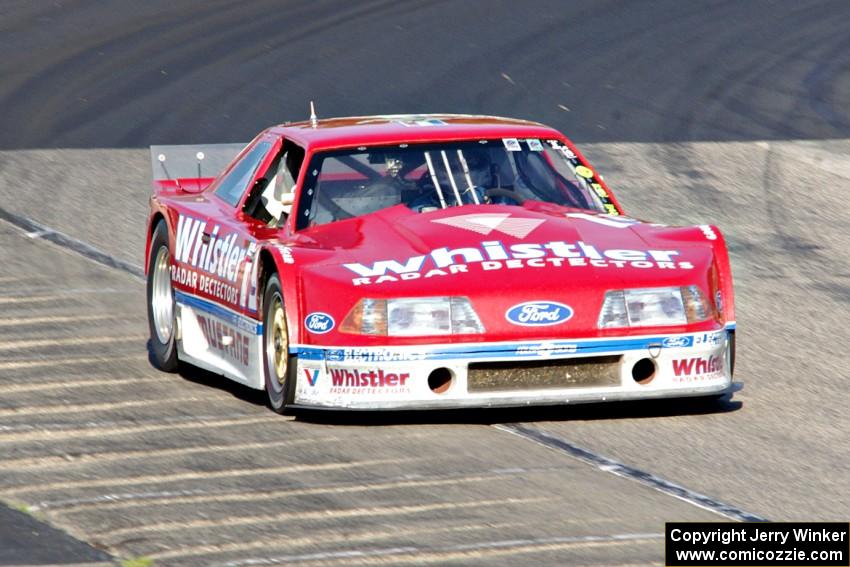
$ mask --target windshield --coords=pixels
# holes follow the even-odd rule
[[[505,139],[429,144],[407,144],[369,148],[363,147],[315,154],[306,173],[299,206],[297,225],[299,229],[360,216],[393,206],[403,205],[419,213],[468,204],[497,204],[520,205],[527,200],[536,200],[591,211],[617,213],[603,188],[594,177],[594,173],[580,161],[574,153],[557,140],[519,139]]]

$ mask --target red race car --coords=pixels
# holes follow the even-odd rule
[[[630,219],[595,170],[564,135],[539,123],[483,116],[431,115],[317,119],[267,128],[241,150],[231,145],[152,147],[154,188],[148,225],[147,292],[152,354],[161,370],[175,370],[179,360],[213,371],[253,388],[266,390],[271,408],[414,409],[558,404],[649,398],[722,395],[730,390],[734,362],[735,324],[732,277],[725,240],[715,226],[673,227]]]

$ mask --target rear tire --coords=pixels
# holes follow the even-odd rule
[[[265,386],[269,405],[274,412],[281,414],[286,413],[286,408],[294,400],[294,388],[296,357],[289,354],[288,331],[280,282],[278,274],[272,274],[266,283],[263,298],[263,355]]]
[[[154,364],[161,370],[168,372],[176,372],[178,365],[176,338],[177,332],[175,302],[171,279],[171,264],[169,246],[168,230],[164,221],[159,221],[153,233],[148,261],[147,294],[147,309],[150,333],[151,357]]]

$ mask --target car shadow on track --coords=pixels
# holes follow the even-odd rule
[[[225,377],[208,371],[184,362],[179,362],[176,374],[189,382],[226,392],[241,400],[256,406],[267,406],[266,397],[263,391],[247,387]],[[149,363],[153,369],[160,371],[153,354],[149,339],[146,344]]]
[[[238,399],[256,406],[267,406],[267,399],[264,391],[259,390],[245,386],[225,377],[188,364],[181,362],[178,369],[178,375],[190,382],[215,389],[229,394]]]
[[[297,420],[332,425],[365,426],[437,424],[478,424],[489,425],[503,423],[558,421],[592,421],[626,419],[643,419],[690,415],[702,415],[735,412],[743,408],[743,402],[732,399],[732,393],[718,398],[689,398],[558,405],[553,406],[438,410],[392,411],[299,410],[296,415]]]

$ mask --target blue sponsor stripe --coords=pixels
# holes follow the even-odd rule
[[[290,347],[289,350],[290,354],[297,355],[299,359],[306,360],[325,360],[324,349],[318,349],[307,347]]]
[[[421,360],[475,359],[495,357],[502,358],[521,358],[525,359],[541,357],[539,347],[545,343],[546,351],[553,351],[552,356],[592,354],[604,352],[615,352],[639,350],[654,348],[670,348],[686,346],[664,341],[668,339],[685,339],[688,347],[693,345],[693,336],[678,336],[674,337],[659,336],[629,339],[558,341],[540,341],[510,344],[474,345],[442,346],[438,349],[413,349],[422,356]],[[356,355],[347,354],[351,349],[332,347],[328,348],[303,346],[290,347],[290,352],[305,360],[326,360],[333,361],[354,360],[369,360],[368,353],[361,351]],[[399,348],[398,353],[406,353],[405,349]],[[392,347],[382,347],[386,350],[392,350]]]
[[[258,335],[262,334],[262,323],[253,320],[233,312],[221,306],[206,300],[175,290],[175,297],[177,302],[181,304],[210,314],[224,321],[241,330],[251,332]]]
[[[735,330],[736,328],[736,322],[730,322],[725,325],[726,330]]]

